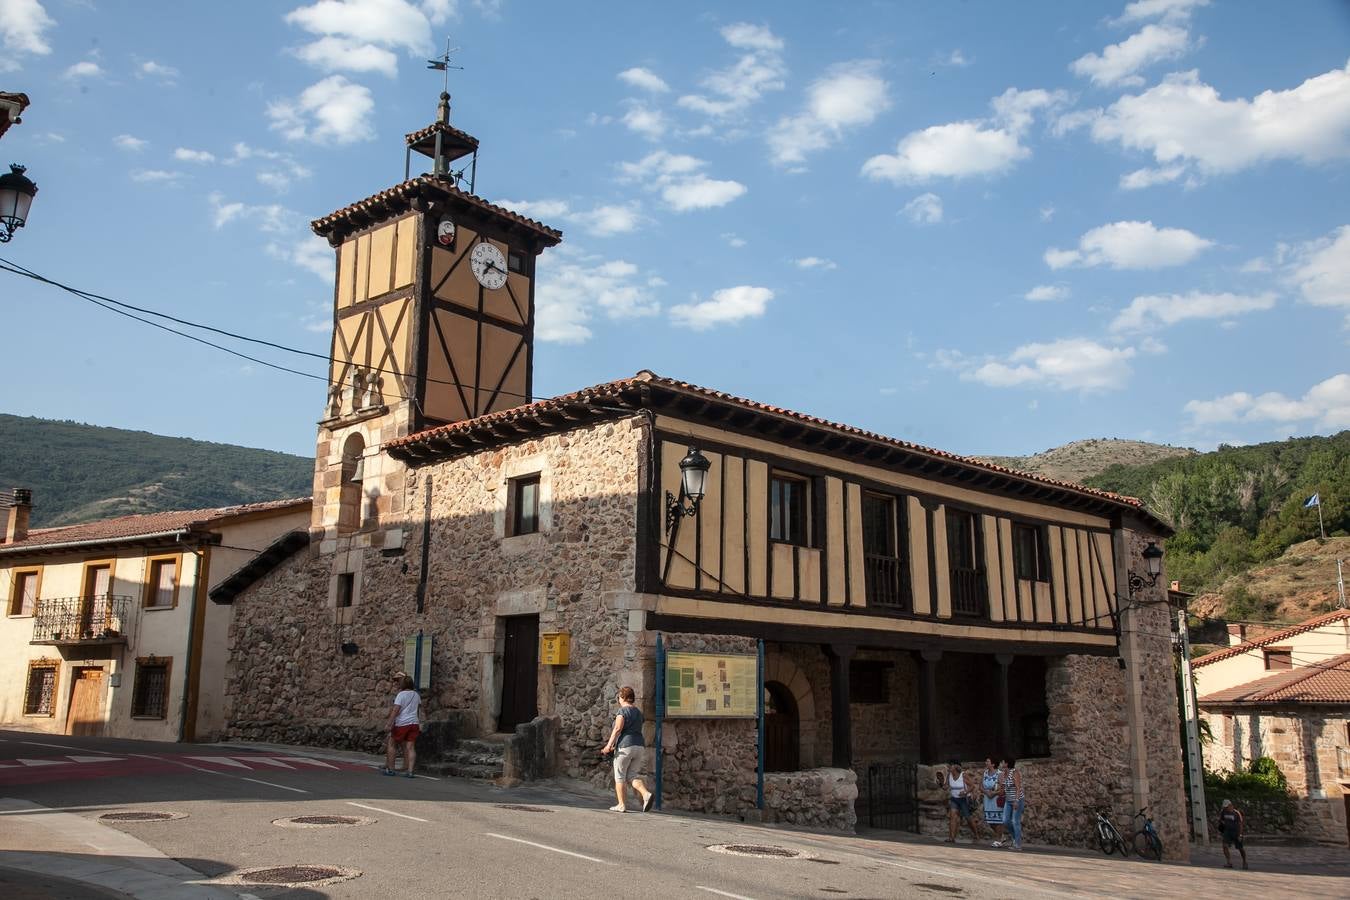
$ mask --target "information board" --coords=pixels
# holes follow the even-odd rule
[[[431,679],[432,643],[432,635],[422,635],[420,638],[421,644],[420,673],[417,669],[419,636],[406,637],[404,644],[404,672],[413,677],[418,690],[425,690],[429,688]]]
[[[665,715],[669,718],[756,718],[758,714],[757,657],[752,655],[669,652],[666,656],[666,694]]]

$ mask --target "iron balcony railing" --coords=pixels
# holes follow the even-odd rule
[[[977,568],[958,567],[953,565],[951,571],[952,614],[970,616],[985,616],[987,611],[987,590],[984,570]]]
[[[869,606],[900,610],[910,609],[909,582],[907,570],[903,560],[896,557],[865,555],[866,600]]]
[[[102,594],[89,597],[44,598],[39,601],[34,620],[32,643],[56,644],[79,643],[114,643],[126,641],[126,621],[132,598],[124,595]]]

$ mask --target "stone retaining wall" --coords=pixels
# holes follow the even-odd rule
[[[858,795],[857,776],[851,769],[818,768],[796,772],[765,773],[763,821],[782,823],[854,834],[856,824],[855,801]]]

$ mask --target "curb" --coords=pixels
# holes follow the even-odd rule
[[[198,883],[206,876],[175,863],[182,871],[181,876],[161,874],[123,864],[120,857],[89,858],[83,855],[16,851],[0,851],[0,869],[33,873],[113,891],[142,900],[174,900],[179,897],[194,900],[239,900],[239,894],[216,886]]]

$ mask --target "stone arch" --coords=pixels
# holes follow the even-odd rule
[[[364,486],[358,471],[364,467],[365,440],[359,432],[352,432],[343,443],[340,470],[340,503],[338,521],[339,529],[345,531],[355,531],[362,524],[363,512]]]
[[[786,687],[796,704],[799,736],[799,765],[801,769],[809,769],[821,764],[816,757],[817,711],[811,684],[805,672],[788,657],[771,651],[766,656],[764,680],[768,682],[777,682]]]

